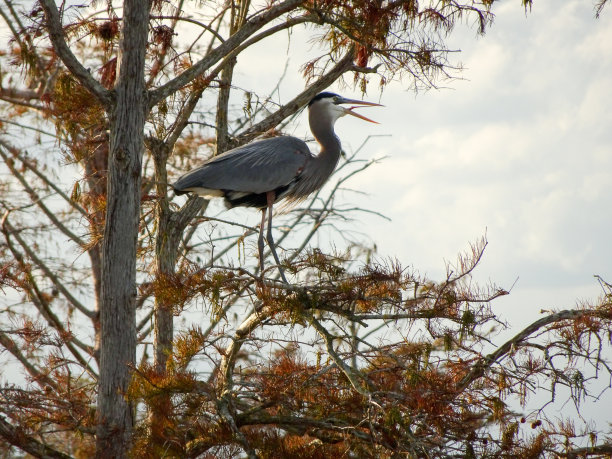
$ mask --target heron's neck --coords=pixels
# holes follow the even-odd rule
[[[319,158],[329,160],[332,164],[333,162],[332,169],[336,164],[341,152],[341,144],[339,139],[336,135],[333,128],[333,123],[314,123],[311,119],[310,126],[313,135],[319,144],[320,148]]]
[[[292,192],[295,198],[305,197],[322,187],[333,172],[338,162],[341,151],[341,146],[340,141],[336,136],[333,129],[333,120],[330,121],[320,118],[313,119],[312,112],[309,120],[312,133],[320,146],[320,150],[319,154],[307,162]]]

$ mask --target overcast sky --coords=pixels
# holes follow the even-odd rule
[[[380,243],[381,252],[396,253],[402,259],[412,259],[417,267],[439,273],[441,258],[453,259],[453,254],[486,231],[490,244],[478,274],[508,287],[519,277],[511,296],[500,302],[515,310],[539,311],[540,307],[571,307],[576,299],[600,294],[593,273],[612,281],[612,16],[608,10],[596,21],[590,0],[556,1],[537,1],[531,13],[526,16],[517,2],[504,2],[496,11],[496,21],[485,37],[475,38],[473,33],[457,33],[451,45],[461,49],[465,81],[454,82],[451,90],[431,91],[414,96],[394,89],[382,95],[387,109],[381,114],[382,128],[394,136],[372,150],[374,155],[391,154],[391,158],[367,173],[363,185],[373,190],[372,200],[386,206],[385,213],[394,219],[390,225],[380,221],[380,226],[407,235],[403,238],[386,238]]]
[[[352,181],[352,187],[369,191],[368,197],[351,197],[366,207],[376,209],[393,219],[389,222],[375,218],[364,221],[382,256],[392,256],[439,281],[445,272],[445,260],[454,261],[457,254],[486,233],[489,244],[476,278],[492,281],[507,289],[514,285],[511,295],[495,302],[495,310],[518,327],[539,317],[540,308],[570,308],[580,299],[596,298],[601,292],[594,273],[612,282],[612,10],[608,8],[599,19],[595,19],[592,0],[537,0],[531,12],[526,14],[519,1],[504,1],[494,9],[495,22],[483,38],[472,28],[459,25],[449,40],[449,48],[462,50],[453,57],[465,67],[460,80],[441,83],[447,88],[415,93],[398,84],[389,85],[379,100],[386,108],[368,110],[367,115],[382,123],[378,127],[350,117],[339,120],[335,129],[347,149],[358,147],[367,135],[390,134],[391,137],[372,139],[361,154],[364,158],[389,157]],[[284,64],[281,44],[271,53],[269,43],[254,52],[252,72],[239,74],[245,87],[260,91],[275,82]],[[308,34],[293,36],[288,73],[279,96],[288,101],[304,84],[299,71]],[[308,135],[306,113],[299,117],[295,135]],[[331,87],[347,97],[362,97],[358,90]],[[376,83],[366,97],[378,102]]]

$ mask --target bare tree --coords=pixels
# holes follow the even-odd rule
[[[566,385],[576,401],[588,393],[590,379],[610,371],[602,350],[610,337],[610,285],[600,281],[606,295],[599,304],[548,314],[499,347],[490,348],[489,326],[500,323],[488,304],[506,291],[493,285],[477,288],[469,281],[487,243],[479,242],[437,283],[395,263],[374,260],[373,249],[341,227],[365,209],[342,207],[335,199],[353,176],[373,164],[355,153],[342,163],[328,186],[278,221],[284,268],[291,276],[291,286],[277,282],[275,269],[259,272],[251,254],[253,228],[215,216],[201,197],[180,201],[168,193],[168,181],[203,158],[278,131],[315,95],[340,79],[365,91],[372,80],[384,85],[396,79],[411,87],[430,87],[456,70],[448,59],[445,36],[462,17],[474,18],[481,33],[491,23],[491,2],[454,1],[423,5],[411,0],[376,2],[283,0],[257,4],[247,1],[200,5],[127,0],[120,4],[69,5],[48,0],[22,5],[5,0],[0,12],[12,38],[1,58],[0,100],[2,169],[0,283],[8,301],[2,307],[0,333],[5,369],[21,368],[26,380],[1,387],[0,440],[36,457],[262,457],[326,457],[348,453],[365,457],[581,455],[600,454],[610,448],[605,440],[589,449],[567,425],[550,422],[539,412],[521,419],[506,403],[541,391],[534,382],[543,377],[552,389]],[[321,54],[304,64],[305,89],[281,106],[275,98],[235,84],[240,54],[254,45],[307,25],[319,33]],[[312,247],[313,237],[323,230],[343,241],[331,255]],[[246,101],[241,111],[231,104],[238,92]],[[528,424],[538,435],[520,435]],[[194,324],[176,323],[197,314]]]

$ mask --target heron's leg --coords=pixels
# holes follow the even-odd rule
[[[260,229],[258,241],[259,257],[260,270],[263,277],[264,265],[264,232],[266,213],[266,209],[262,209],[262,217],[260,225]]]
[[[268,223],[267,233],[266,237],[271,251],[278,268],[280,275],[284,283],[288,284],[287,280],[284,274],[284,272],[281,266],[280,261],[275,249],[275,244],[273,239],[272,230],[272,221],[273,205],[275,197],[275,192],[267,192]]]

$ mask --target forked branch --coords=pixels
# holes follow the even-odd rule
[[[72,457],[54,449],[47,445],[37,440],[31,435],[25,434],[21,428],[17,428],[6,421],[4,417],[0,416],[0,436],[12,445],[19,448],[35,457],[54,459],[72,459]]]
[[[470,372],[461,380],[457,386],[457,394],[463,392],[468,386],[481,377],[496,363],[498,363],[515,348],[521,343],[538,331],[548,325],[566,320],[575,320],[581,317],[591,316],[594,317],[603,317],[604,315],[600,310],[564,310],[559,312],[548,315],[532,323],[502,345],[492,353],[483,357],[475,364]],[[609,313],[604,317],[610,319]]]
[[[79,81],[85,87],[108,109],[111,105],[113,100],[112,93],[101,85],[81,63],[73,53],[66,42],[66,38],[63,29],[59,12],[53,0],[41,0],[40,3],[45,13],[49,37],[57,54],[68,69]]]

